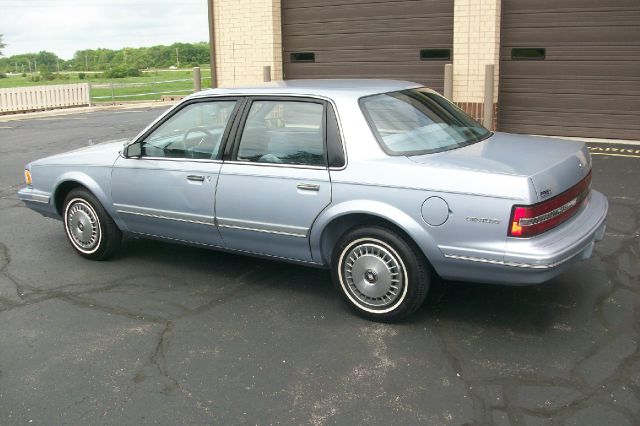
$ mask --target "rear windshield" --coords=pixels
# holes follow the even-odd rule
[[[459,148],[480,141],[491,135],[490,131],[485,128],[443,97],[426,89],[419,88],[368,96],[360,99],[361,108],[372,130],[385,152],[391,155],[416,155],[434,153]]]

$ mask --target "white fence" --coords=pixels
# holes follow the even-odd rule
[[[88,82],[80,84],[72,84],[8,88],[0,89],[0,113],[39,110],[54,108],[90,105],[90,90]]]

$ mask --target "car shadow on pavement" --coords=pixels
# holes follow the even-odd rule
[[[576,316],[582,304],[591,305],[587,286],[581,284],[581,277],[570,271],[564,275],[544,284],[529,286],[511,286],[445,281],[435,277],[425,304],[413,315],[401,323],[408,326],[421,325],[443,320],[475,324],[533,334],[543,334],[560,323]],[[294,292],[308,303],[331,303],[334,307],[342,305],[339,295],[332,285],[330,273],[326,270],[219,251],[143,239],[132,239],[127,242],[115,260],[161,265],[165,268],[194,273],[194,277],[224,277],[233,279],[249,271],[257,271],[258,278],[242,284],[261,287],[268,286],[269,290],[285,295]],[[352,315],[345,305],[336,310]]]

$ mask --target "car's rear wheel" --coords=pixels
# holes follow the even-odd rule
[[[397,232],[380,226],[374,225],[352,229],[342,236],[335,247],[332,260],[332,273],[334,282],[346,302],[361,316],[378,321],[393,321],[401,319],[412,313],[422,305],[428,292],[430,280],[430,269],[424,257],[414,245]]]
[[[77,253],[86,258],[94,260],[104,260],[111,256],[119,248],[122,238],[122,233],[94,195],[85,189],[78,188],[71,191],[65,199],[63,211],[63,219],[65,232],[70,243]]]

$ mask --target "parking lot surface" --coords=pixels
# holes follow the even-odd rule
[[[327,271],[159,242],[131,239],[113,260],[93,263],[77,256],[66,241],[61,223],[27,210],[16,197],[24,164],[33,159],[99,142],[133,136],[163,110],[145,108],[140,110],[101,112],[0,123],[0,424],[363,424],[430,425],[507,424],[631,425],[640,423],[640,358],[638,348],[640,317],[640,158],[633,153],[639,146],[594,145],[594,187],[609,197],[610,211],[606,239],[597,245],[593,257],[545,285],[519,288],[465,283],[436,283],[424,307],[406,322],[392,325],[369,322],[353,315],[340,300]]]

